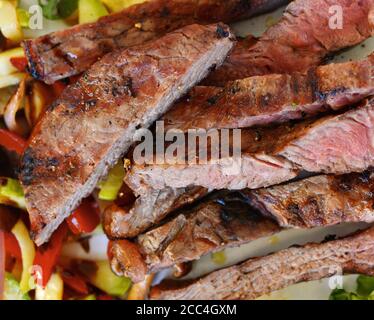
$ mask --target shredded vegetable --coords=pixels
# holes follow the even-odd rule
[[[79,12],[79,23],[89,23],[97,21],[99,18],[108,14],[108,12],[106,8],[100,0],[79,0],[79,6],[78,4]]]
[[[16,225],[13,227],[12,232],[16,238],[18,242],[21,249],[22,261],[22,274],[20,284],[20,288],[21,292],[26,293],[32,289],[32,285],[33,281],[32,280],[31,271],[33,263],[35,256],[35,248],[33,243],[29,235],[28,229],[20,218]]]
[[[12,64],[11,60],[12,58],[16,58],[25,57],[24,50],[20,47],[12,49],[0,53],[0,76],[3,76],[18,72],[17,68]]]
[[[25,132],[24,126],[17,121],[17,113],[22,107],[23,109],[25,95],[26,91],[26,81],[24,78],[20,83],[15,94],[11,98],[8,103],[5,107],[4,112],[4,121],[6,125],[9,130],[18,134],[22,136]]]
[[[108,261],[100,261],[96,262],[97,266],[97,270],[89,279],[92,284],[103,291],[110,295],[115,296],[121,297],[127,292],[131,285],[131,281],[129,278],[116,276],[111,269]]]
[[[101,200],[112,201],[116,199],[119,191],[120,190],[123,183],[124,176],[125,174],[125,170],[122,161],[120,161],[110,170],[106,180],[99,184],[100,189],[99,198]]]
[[[23,190],[18,180],[13,179],[9,178],[0,177],[0,204],[4,204],[9,205],[20,208],[21,209],[26,210],[26,206],[25,201]]]
[[[0,76],[0,88],[3,88],[16,85],[18,84],[25,78],[26,74],[21,72],[16,72],[18,73],[13,73],[8,75],[2,76]]]
[[[53,234],[49,242],[41,247],[37,248],[34,261],[33,260],[34,270],[33,275],[35,279],[40,286],[45,287],[50,279],[56,265],[61,252],[63,241],[67,233],[67,227],[64,222]]]
[[[330,300],[374,300],[374,277],[360,275],[356,280],[357,288],[356,292],[349,292],[344,289],[338,288],[333,290],[330,295]]]
[[[17,8],[16,10],[19,23],[22,28],[28,28],[29,26],[30,15],[29,12],[22,8]]]
[[[26,142],[23,138],[18,135],[7,130],[3,129],[0,128],[0,145],[9,151],[13,151],[20,155],[22,155],[27,146]]]
[[[41,1],[39,0],[39,4],[41,5],[43,12],[44,17],[50,20],[65,19],[69,17],[77,10],[78,6],[78,0],[55,0]]]
[[[0,3],[0,30],[4,37],[14,42],[20,42],[23,37],[22,29],[18,19],[16,8],[11,2],[6,0],[2,0]]]
[[[108,7],[111,12],[115,12],[120,11],[135,4],[137,4],[145,2],[145,0],[102,0],[103,3]]]
[[[95,230],[95,228],[99,225],[100,221],[100,214],[98,205],[94,199],[90,198],[85,198],[82,202],[80,206],[67,218],[67,223],[71,231],[75,234],[79,234],[90,233]]]
[[[22,291],[20,285],[14,277],[10,273],[6,273],[5,275],[4,296],[4,300],[30,300],[30,296]]]
[[[63,298],[63,291],[64,287],[62,278],[59,273],[54,273],[50,278],[47,284],[44,289],[42,286],[37,285],[35,291],[35,299],[38,300],[62,300]]]

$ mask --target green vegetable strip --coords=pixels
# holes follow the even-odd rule
[[[70,16],[78,9],[78,0],[39,0],[39,4],[41,5],[44,17],[51,20],[62,19],[68,18]]]
[[[25,201],[23,190],[18,180],[13,179],[9,178],[1,178],[0,176],[0,204],[3,204],[12,206],[17,207],[21,209],[26,210],[26,206]]]
[[[358,277],[356,281],[357,285],[357,293],[353,292],[347,292],[346,290],[342,289],[334,289],[331,293],[329,299],[332,300],[374,300],[374,277],[366,276],[362,275]]]

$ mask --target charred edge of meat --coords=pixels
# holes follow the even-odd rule
[[[218,38],[226,38],[230,36],[230,31],[229,33],[228,27],[220,23],[218,23],[217,26],[216,33]]]
[[[41,175],[45,176],[49,170],[53,172],[60,163],[59,159],[53,157],[49,157],[45,159],[40,159],[34,156],[32,148],[27,148],[22,158],[20,171],[23,173],[19,177],[23,185],[28,186],[32,184],[33,180]],[[41,167],[48,171],[39,172],[40,174],[36,172],[36,169]]]
[[[31,148],[27,148],[25,152],[21,161],[21,170],[22,174],[20,175],[20,179],[23,185],[28,186],[26,185],[31,185],[33,180],[34,180],[34,172],[36,168],[40,165],[40,161],[33,155],[33,151]]]
[[[239,0],[239,3],[233,8],[232,12],[235,14],[240,14],[243,12],[251,12],[251,15],[255,15],[271,11],[276,9],[280,7],[281,6],[288,4],[291,0],[274,0],[270,1],[256,0],[252,1],[246,0]]]
[[[30,75],[34,78],[43,82],[44,76],[43,72],[39,69],[42,64],[39,63],[38,58],[38,54],[34,52],[33,43],[31,40],[24,40],[22,44],[23,47],[28,61],[28,65],[27,70]]]

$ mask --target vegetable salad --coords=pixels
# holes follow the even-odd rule
[[[61,93],[66,86],[77,80],[73,77],[65,81],[59,81],[50,86],[31,78],[27,73],[27,61],[20,43],[23,39],[31,38],[77,24],[95,22],[98,18],[143,1],[137,0],[42,0],[32,1],[0,0],[0,169],[0,299],[11,300],[50,300],[77,299],[81,300],[143,298],[152,281],[152,275],[143,283],[134,286],[128,278],[116,276],[111,270],[106,253],[106,248],[95,246],[96,240],[104,237],[100,222],[100,216],[105,207],[123,196],[121,189],[125,171],[122,160],[109,172],[108,177],[99,184],[94,194],[83,200],[81,204],[53,235],[49,242],[41,247],[36,247],[30,237],[29,224],[22,187],[17,179],[17,168],[20,158],[27,147],[27,140],[36,124],[47,108]],[[38,17],[43,26],[42,30],[32,27]],[[107,240],[100,242],[107,244]]]

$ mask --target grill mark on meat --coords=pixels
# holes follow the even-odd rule
[[[356,273],[374,276],[374,226],[366,230],[342,239],[327,242],[320,244],[310,244],[300,247],[294,247],[263,257],[251,259],[239,264],[213,272],[199,279],[187,282],[167,281],[153,288],[150,293],[151,299],[191,300],[196,299],[206,300],[213,299],[217,300],[226,299],[255,299],[261,296],[300,282],[322,279],[334,275],[338,270],[342,270],[344,274]]]
[[[138,266],[140,262],[136,259],[123,259],[121,252],[128,251],[121,241],[115,241],[111,242],[112,254],[111,266],[118,275],[131,277],[135,281],[141,281],[147,273],[152,273],[179,263],[195,260],[206,254],[252,241],[259,238],[271,235],[281,230],[274,221],[259,214],[248,204],[247,199],[239,194],[219,195],[216,199],[207,201],[189,210],[184,210],[169,221],[135,238],[134,243],[137,247],[138,252],[142,257],[141,265],[145,264],[147,268],[142,268],[143,274],[139,270]]]
[[[325,62],[333,53],[345,48],[358,44],[373,35],[373,24],[371,20],[374,7],[374,0],[352,1],[341,0],[332,2],[328,0],[307,1],[303,0],[295,0],[288,5],[282,18],[278,23],[271,27],[260,37],[259,41],[244,51],[239,42],[227,59],[224,65],[211,74],[203,83],[207,85],[223,85],[231,80],[241,79],[252,76],[273,73],[305,72],[310,68]],[[330,18],[329,9],[332,4],[342,6],[344,23],[341,30],[329,28],[328,24]]]
[[[311,228],[332,225],[345,222],[365,222],[370,223],[374,222],[374,175],[372,170],[368,170],[363,173],[353,173],[339,176],[325,175],[321,175],[282,185],[276,186],[269,188],[250,191],[250,190],[245,191],[248,196],[251,200],[251,204],[264,214],[274,217],[282,227],[289,228]]]
[[[111,53],[92,66],[77,82],[66,89],[56,103],[50,108],[34,130],[22,164],[20,179],[24,187],[27,206],[36,243],[40,245],[45,242],[57,227],[75,208],[83,197],[91,193],[100,178],[104,176],[109,168],[124,154],[132,143],[136,128],[141,127],[148,127],[158,118],[179,98],[197,82],[206,76],[209,66],[214,63],[220,65],[232,47],[233,38],[229,32],[226,38],[217,38],[216,33],[217,25],[204,26],[192,25],[167,35],[153,42],[134,48]],[[227,26],[221,25],[227,31]]]
[[[317,173],[343,174],[353,172],[361,172],[373,166],[374,146],[371,139],[373,128],[374,99],[371,99],[362,106],[339,115],[330,115],[317,120],[311,119],[290,125],[285,124],[267,128],[246,129],[241,131],[242,151],[240,161],[230,158],[223,158],[210,163],[166,165],[135,165],[125,178],[128,185],[139,194],[146,193],[149,188],[161,190],[166,187],[177,188],[199,186],[209,189],[242,189],[246,188],[255,189],[278,184],[293,179],[302,171]],[[238,165],[235,175],[224,173],[229,159]],[[259,133],[261,140],[256,139]]]
[[[239,128],[265,125],[295,120],[330,110],[338,110],[348,105],[353,104],[374,93],[374,77],[373,68],[374,54],[361,61],[333,64],[310,69],[306,75],[297,73],[290,75],[269,75],[238,80],[222,88],[212,87],[195,87],[187,98],[176,104],[163,118],[166,130],[179,129],[187,132],[188,129],[202,128],[207,130],[213,128]]]
[[[107,53],[119,49],[123,49],[154,40],[176,29],[195,23],[207,24],[217,22],[223,22],[228,23],[247,18],[276,8],[289,2],[288,0],[250,0],[251,4],[247,5],[241,0],[201,0],[197,1],[185,0],[155,0],[135,5],[117,13],[104,17],[93,23],[75,26],[71,28],[45,35],[36,39],[22,41],[29,64],[29,71],[35,78],[50,84],[60,79],[79,74],[86,70],[94,63]]]

